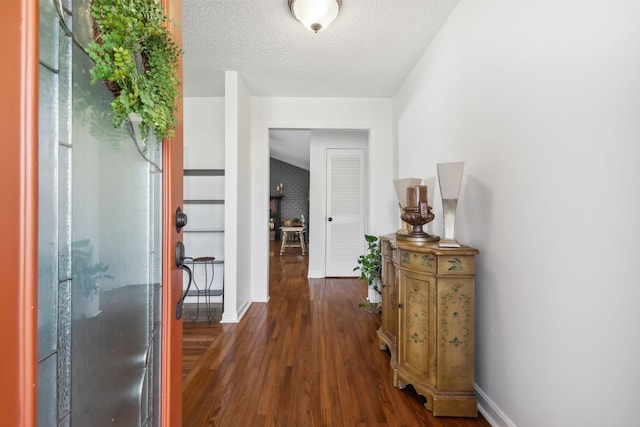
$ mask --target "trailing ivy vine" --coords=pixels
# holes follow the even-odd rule
[[[140,130],[144,140],[152,130],[158,139],[174,136],[175,123],[176,101],[180,94],[179,90],[180,82],[177,73],[181,48],[173,41],[166,25],[168,18],[160,4],[153,0],[93,0],[91,8],[95,24],[92,41],[86,49],[95,64],[91,70],[92,84],[103,81],[115,97],[111,104],[113,115],[113,125],[118,128],[131,113],[137,113],[141,118]]]

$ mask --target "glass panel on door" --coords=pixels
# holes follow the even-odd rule
[[[111,93],[101,84],[91,85],[88,70],[92,65],[90,59],[76,46],[74,52],[72,207],[72,363],[71,367],[72,425],[81,425],[91,419],[91,426],[147,426],[157,409],[155,402],[157,395],[159,357],[153,350],[160,347],[153,344],[160,339],[159,302],[161,238],[160,230],[161,162],[159,144],[152,140],[145,146],[143,141],[136,140],[136,134],[127,122],[123,128],[113,129],[110,118]]]
[[[76,43],[60,28],[55,3],[51,0],[41,0],[41,36],[40,127],[40,178],[39,359],[38,426],[160,426],[160,342],[161,338],[162,172],[161,144],[151,139],[147,144],[137,139],[129,123],[119,129],[113,129],[110,107],[113,97],[103,84],[91,85],[89,70],[93,64],[81,46],[87,46],[91,26],[88,0],[77,0],[60,3],[69,27],[73,27]]]

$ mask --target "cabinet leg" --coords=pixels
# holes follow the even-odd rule
[[[399,379],[397,375],[397,371],[394,371],[393,382],[394,387],[399,388],[397,389],[402,389],[406,388],[406,384],[399,380]]]

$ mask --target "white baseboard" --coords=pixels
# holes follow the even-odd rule
[[[247,300],[238,311],[238,320],[239,322],[242,318],[244,316],[251,305],[253,301]]]
[[[238,323],[247,311],[251,304],[251,301],[246,301],[240,309],[236,312],[227,314],[226,311],[223,314],[222,318],[220,322],[223,323]]]
[[[515,423],[508,418],[504,413],[496,404],[476,383],[475,388],[478,399],[478,409],[479,411],[489,423],[493,427],[517,427]]]
[[[324,278],[324,272],[322,271],[308,271],[308,278]]]
[[[240,320],[236,317],[238,316],[233,316],[229,314],[223,313],[223,315],[220,321],[220,323],[238,323],[239,321]]]

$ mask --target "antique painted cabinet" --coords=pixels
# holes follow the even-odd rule
[[[403,388],[409,383],[427,399],[425,406],[437,416],[477,416],[477,400],[474,388],[474,320],[475,256],[478,250],[465,246],[458,248],[438,248],[438,242],[412,243],[397,239],[394,234],[380,237],[381,250],[383,255],[382,280],[382,319],[378,334],[381,348],[390,350],[394,387]]]

